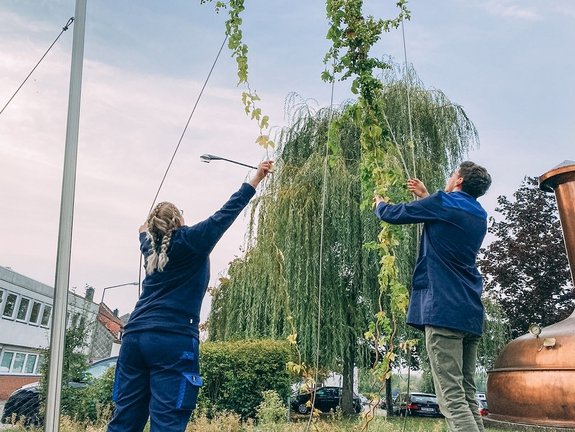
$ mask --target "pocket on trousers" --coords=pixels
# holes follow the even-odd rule
[[[195,408],[200,387],[203,385],[203,381],[200,375],[195,373],[186,373],[182,373],[177,403],[177,408],[180,409],[193,410]]]

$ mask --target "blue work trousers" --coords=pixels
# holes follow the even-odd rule
[[[195,337],[164,332],[143,331],[127,333],[123,338],[118,361],[116,367],[113,398],[115,405],[115,412],[108,426],[108,432],[141,432],[150,417],[150,432],[183,432],[195,407],[198,393],[202,380],[199,374],[199,340]]]

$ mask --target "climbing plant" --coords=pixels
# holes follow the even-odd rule
[[[319,367],[330,370],[352,370],[354,363],[367,363],[368,345],[358,345],[377,298],[377,258],[374,252],[362,245],[377,234],[378,224],[370,209],[360,208],[360,194],[358,129],[349,118],[325,108],[316,113],[301,108],[295,118],[293,124],[280,135],[280,154],[275,173],[268,183],[265,194],[254,201],[249,240],[244,255],[231,264],[228,277],[213,290],[212,310],[209,320],[209,338],[226,339],[262,337],[267,336],[289,338],[297,347],[301,356],[300,362],[292,365],[299,372],[306,370],[316,361],[318,333],[321,342]],[[323,158],[326,142],[330,133],[332,146],[327,176],[323,172]],[[323,245],[320,241],[321,217],[322,210],[327,215],[323,227]],[[322,208],[322,187],[325,179],[328,198]],[[321,291],[323,300],[318,299],[320,269],[323,273]],[[330,126],[332,116],[338,117],[337,126]],[[315,324],[319,314],[320,328]]]
[[[209,336],[214,340],[261,337],[291,338],[299,348],[301,355],[300,367],[313,365],[316,350],[320,349],[320,368],[343,371],[346,358],[357,364],[372,365],[377,345],[382,356],[389,352],[392,365],[399,361],[397,350],[390,350],[389,341],[406,349],[405,329],[398,330],[397,323],[403,322],[407,298],[407,290],[415,257],[416,233],[411,227],[386,226],[393,255],[380,257],[376,240],[380,227],[370,206],[362,206],[362,151],[359,138],[361,131],[356,122],[356,104],[315,112],[292,95],[289,104],[291,125],[280,133],[277,167],[262,196],[255,199],[252,209],[250,230],[244,254],[231,263],[228,274],[212,291],[212,307],[209,322]],[[419,149],[426,157],[415,165],[431,188],[444,182],[444,161],[474,144],[475,134],[461,131],[475,131],[466,116],[448,115],[439,108],[461,111],[440,92],[427,90],[414,74],[408,83],[400,79],[396,66],[385,77],[382,100],[390,106],[401,106],[406,85],[411,85],[413,94],[414,137],[425,143]],[[325,207],[323,259],[320,263],[320,218],[322,210],[323,162],[328,143],[327,197]],[[408,199],[404,176],[397,175],[388,190],[389,196],[396,201]],[[382,149],[393,145],[381,138],[378,163],[383,175],[398,168],[393,157],[389,163]],[[396,113],[388,115],[392,130],[401,131],[407,120]],[[382,276],[377,273],[384,264],[397,282],[384,281],[387,290],[379,290]],[[324,271],[320,307],[318,277],[320,264]],[[320,332],[321,347],[317,347],[317,328],[315,323],[319,313],[321,323]],[[399,306],[390,305],[392,292]],[[397,307],[392,315],[390,307]]]
[[[266,149],[274,147],[274,142],[270,139],[269,132],[269,116],[263,114],[261,109],[257,104],[261,100],[256,91],[251,89],[248,78],[248,46],[243,40],[242,24],[243,22],[241,15],[245,9],[244,0],[237,0],[219,1],[214,2],[217,13],[223,9],[227,9],[228,13],[228,17],[225,23],[225,33],[227,37],[227,45],[236,61],[237,66],[238,86],[244,86],[245,90],[241,94],[241,99],[244,106],[244,111],[251,119],[256,121],[259,129],[259,133],[255,141],[259,145]],[[201,4],[211,2],[211,0],[200,0]]]
[[[369,351],[377,353],[373,368],[382,381],[388,379],[397,356],[398,322],[403,319],[408,301],[408,282],[415,256],[417,237],[415,229],[375,223],[370,207],[374,190],[395,202],[410,199],[404,186],[406,178],[419,176],[431,187],[443,182],[446,173],[477,140],[476,130],[461,108],[453,104],[441,93],[423,88],[414,71],[406,67],[398,80],[396,67],[390,62],[372,56],[371,51],[384,32],[396,28],[411,16],[404,0],[397,1],[398,15],[391,19],[379,19],[363,14],[363,0],[326,0],[327,17],[330,23],[327,37],[333,44],[325,57],[326,68],[321,77],[330,82],[352,78],[351,91],[358,96],[357,102],[349,106],[312,113],[302,105],[293,124],[280,135],[281,157],[266,193],[253,206],[251,236],[243,256],[233,262],[226,277],[215,290],[209,335],[214,338],[288,336],[301,354],[301,363],[292,365],[295,371],[307,371],[314,355],[318,355],[318,366],[342,367],[345,375]],[[217,1],[216,6],[230,8],[226,31],[230,38],[229,45],[238,64],[238,75],[249,90],[241,96],[247,112],[260,123],[260,143],[265,147],[270,139],[261,132],[268,121],[255,106],[255,101],[247,83],[247,47],[242,41],[240,14],[244,7],[243,0],[231,0],[226,4]],[[351,408],[351,388],[344,384],[343,407]],[[399,345],[400,350],[411,351],[414,341],[404,339]],[[405,107],[413,98],[413,106],[406,117]]]

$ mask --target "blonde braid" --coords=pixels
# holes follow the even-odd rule
[[[167,255],[167,251],[172,235],[173,230],[166,234],[163,238],[160,246],[160,250],[158,262],[158,271],[163,271],[164,267],[168,263],[169,259]]]
[[[150,247],[151,253],[146,259],[146,274],[152,274],[155,270],[163,271],[169,260],[167,253],[172,236],[173,231],[183,225],[183,219],[178,208],[172,204],[167,202],[162,202],[157,205],[150,215],[147,222],[148,226],[148,238],[150,242]]]

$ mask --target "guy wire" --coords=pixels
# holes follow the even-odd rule
[[[194,105],[173,153],[153,200],[152,204],[148,212],[148,214],[152,211],[165,180],[181,144],[196,109],[205,89],[222,51],[228,38],[227,34],[226,34],[214,60]],[[138,295],[141,295],[142,278],[141,274],[143,255],[140,253],[139,274]]]
[[[404,69],[406,89],[407,103],[410,137],[413,174],[414,177],[417,177],[415,157],[415,146],[413,130],[411,108],[410,97],[410,93],[408,75],[408,61],[407,54],[405,33],[404,26],[404,21],[402,18],[401,22],[404,57]]]
[[[415,144],[413,132],[410,98],[410,85],[408,73],[408,63],[405,34],[404,25],[404,21],[402,18],[401,22],[404,57],[404,69],[406,90],[407,100],[408,116],[410,135],[411,150],[413,173],[414,178],[417,178],[415,154]],[[411,375],[411,349],[409,347],[408,358],[407,397],[410,395]],[[416,225],[416,254],[419,255],[419,244],[422,233],[422,225]],[[405,432],[407,419],[407,409],[403,421],[402,428],[402,432]]]
[[[167,168],[164,174],[153,201],[148,213],[152,210],[155,204],[162,187],[176,155],[192,118],[209,80],[225,44],[227,40],[228,36],[226,35],[221,45],[214,61],[205,80],[200,92],[198,96],[184,128],[172,156],[170,160]]]
[[[69,26],[73,23],[75,17],[71,17],[62,29],[60,33],[52,43],[33,68],[13,94],[0,111],[0,115],[1,115],[16,95],[26,82],[48,53],[58,40],[64,31],[68,30]]]
[[[320,222],[320,240],[319,259],[318,282],[318,302],[317,325],[316,357],[315,361],[314,392],[310,413],[306,427],[305,432],[308,432],[311,425],[315,405],[318,376],[320,349],[321,312],[321,300],[323,277],[323,251],[324,229],[325,212],[327,191],[327,176],[328,168],[329,146],[329,135],[326,141],[323,171],[322,200],[321,209],[322,207]],[[328,135],[333,116],[333,105],[335,81],[335,76],[331,84],[330,107],[328,125]],[[335,70],[335,59],[333,67]]]

